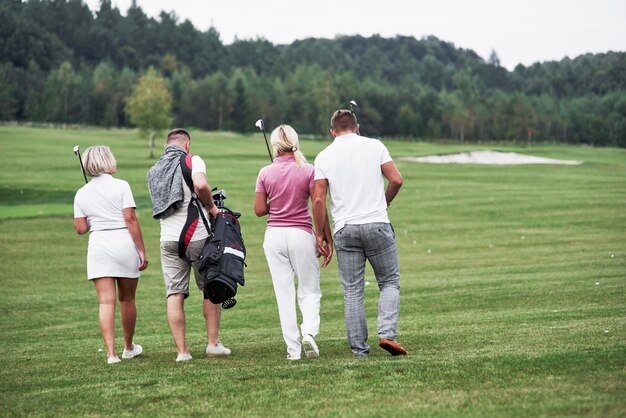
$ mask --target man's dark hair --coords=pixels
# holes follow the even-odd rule
[[[185,139],[185,138],[190,141],[191,139],[189,132],[185,129],[181,128],[175,128],[170,131],[167,135],[167,143],[177,142]]]
[[[334,112],[331,119],[331,129],[341,132],[353,130],[357,129],[358,124],[356,115],[350,110],[341,109]]]

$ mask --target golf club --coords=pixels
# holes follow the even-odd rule
[[[258,129],[262,131],[265,141],[267,149],[271,162],[273,162],[273,158],[271,153],[269,144],[266,135],[264,127],[264,123],[263,119],[260,119],[256,121],[255,125]]]
[[[348,104],[351,112],[356,115],[354,109],[354,107],[358,107],[357,103],[353,100],[351,100]],[[357,134],[361,135],[360,134],[359,129],[357,127]]]
[[[351,100],[348,104],[351,112],[354,113],[354,108],[352,107],[358,107],[357,103],[353,100]]]
[[[84,177],[85,181],[85,183],[89,183],[88,182],[82,160],[80,153],[80,149],[78,145],[73,148],[73,151],[76,156],[77,155],[79,160]]]

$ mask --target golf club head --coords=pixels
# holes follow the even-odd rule
[[[212,192],[212,198],[215,200],[219,200],[219,199],[223,200],[227,198],[227,194],[225,190],[224,191],[223,189],[216,192]]]
[[[86,185],[88,182],[87,178],[80,153],[80,149],[78,145],[76,145],[73,149],[74,154],[78,157],[81,168],[85,181]]]
[[[224,201],[227,197],[226,191],[222,189],[216,192],[212,192],[212,198],[215,204],[218,208],[223,208],[224,206]]]
[[[349,101],[351,102],[348,102],[349,107],[351,112],[354,114],[354,107],[358,107],[357,103],[353,100]]]
[[[354,112],[354,107],[358,107],[356,101],[352,100],[348,102],[348,104],[351,112],[356,118],[355,110]],[[360,131],[358,126],[357,124],[357,128],[356,133],[360,135]]]
[[[255,124],[256,127],[261,131],[262,131],[267,149],[270,159],[271,162],[273,162],[273,159],[269,144],[267,140],[267,139],[264,127],[264,123],[263,119],[258,119]]]

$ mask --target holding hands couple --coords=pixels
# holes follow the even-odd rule
[[[271,142],[275,157],[273,163],[261,169],[257,179],[254,209],[257,216],[269,215],[263,246],[274,286],[283,336],[287,347],[287,359],[299,361],[303,348],[306,358],[319,358],[319,350],[315,341],[320,325],[320,269],[316,259],[323,255],[322,268],[332,260],[334,243],[344,295],[344,314],[349,345],[354,356],[363,357],[369,355],[368,332],[364,306],[365,264],[367,260],[373,268],[380,292],[377,333],[379,346],[393,355],[406,355],[406,351],[396,340],[399,305],[399,264],[394,232],[387,215],[387,209],[402,185],[402,178],[382,141],[360,136],[356,115],[350,110],[338,110],[332,115],[330,132],[334,141],[315,158],[315,167],[307,163],[299,148],[298,135],[292,127],[282,124],[271,133]],[[332,236],[326,205],[326,196],[329,195],[334,231]],[[302,324],[298,331],[296,299],[302,315]],[[313,216],[309,213],[308,200],[312,200]],[[296,293],[294,277],[299,279]]]

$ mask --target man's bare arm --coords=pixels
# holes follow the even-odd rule
[[[314,190],[312,207],[316,239],[319,253],[326,255],[327,254],[327,250],[324,245],[325,236],[324,232],[324,228],[328,221],[326,207],[326,198],[328,186],[328,180],[324,179],[316,180]]]
[[[205,173],[196,173],[192,175],[192,178],[195,192],[199,198],[204,204],[211,217],[215,218],[219,212],[219,210],[215,204],[212,197],[211,188],[206,177]]]
[[[383,175],[388,181],[387,187],[385,192],[385,196],[388,207],[399,191],[403,183],[403,179],[399,171],[393,161],[389,161],[381,166],[381,170]]]

